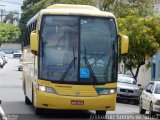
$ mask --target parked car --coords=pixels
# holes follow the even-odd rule
[[[20,57],[22,56],[22,51],[20,50],[18,50],[13,53],[13,58]]]
[[[5,53],[4,52],[0,52],[0,54],[5,64],[8,62],[8,59]]]
[[[149,83],[142,92],[141,96],[140,97],[139,111],[141,114],[145,114],[146,110],[147,112],[148,110],[150,115],[155,115],[159,113],[160,115],[160,81],[151,81],[153,82],[149,82]]]
[[[141,94],[139,86],[141,85],[139,84],[138,86],[136,80],[132,77],[128,75],[120,74],[118,74],[118,83],[117,96],[117,100],[125,100],[129,102],[130,101],[132,101],[136,104],[140,103],[139,102],[140,94]]]
[[[3,60],[1,56],[0,57],[0,68],[3,68],[4,66],[5,65]]]

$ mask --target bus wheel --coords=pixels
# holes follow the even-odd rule
[[[43,109],[35,107],[35,113],[36,115],[40,115],[43,114]]]
[[[27,96],[25,96],[25,101],[26,105],[30,105],[31,103],[31,102]]]
[[[106,113],[106,111],[98,111],[100,110],[96,111],[96,115],[100,116],[101,117],[105,117]]]

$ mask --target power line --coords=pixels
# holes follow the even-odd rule
[[[23,4],[19,3],[18,3],[10,1],[0,0],[0,1],[8,3],[21,5]]]

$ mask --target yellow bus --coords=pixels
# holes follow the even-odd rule
[[[117,29],[115,16],[111,13],[102,11],[92,6],[84,5],[55,4],[41,10],[33,17],[29,20],[26,27],[27,31],[26,33],[27,38],[24,42],[23,55],[23,86],[25,98],[25,103],[28,104],[32,103],[35,109],[35,114],[41,114],[44,109],[79,110],[95,110],[97,115],[105,115],[107,111],[111,111],[115,110],[117,83],[118,60],[119,44],[119,40],[121,45],[121,54],[127,53],[128,49],[128,36],[118,34]]]

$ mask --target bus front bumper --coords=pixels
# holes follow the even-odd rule
[[[86,97],[68,96],[64,96],[51,93],[41,92],[43,91],[37,91],[36,97],[37,99],[35,107],[39,108],[52,109],[58,109],[79,110],[107,110],[111,111],[115,110],[116,98],[116,94],[102,95],[101,95],[94,97]]]

